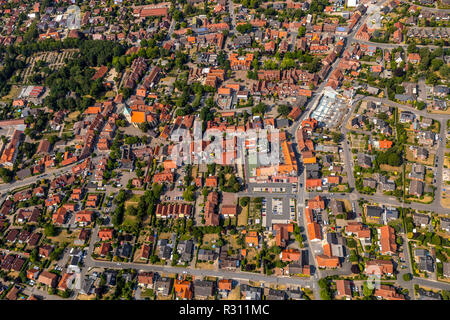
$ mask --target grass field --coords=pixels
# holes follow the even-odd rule
[[[202,247],[204,249],[212,249],[212,247],[219,238],[219,235],[217,234],[205,234],[203,238],[203,242]]]
[[[137,216],[132,216],[125,213],[123,224],[124,225],[128,225],[132,226],[137,224],[138,223],[137,218]]]
[[[195,267],[203,270],[215,270],[215,264],[212,264],[208,262],[198,262]]]
[[[158,237],[160,239],[170,239],[172,235],[172,233],[168,232],[164,233],[160,233]]]
[[[407,137],[407,141],[409,144],[413,144],[414,146],[415,142],[416,135],[414,131],[407,129],[406,128]]]
[[[80,111],[73,111],[75,112],[71,112],[68,116],[68,120],[76,120],[77,117],[80,113]]]
[[[256,249],[252,248],[247,248],[247,258],[246,256],[248,263],[256,263],[256,257],[257,253]]]
[[[134,194],[133,195],[130,199],[125,202],[125,208],[126,208],[131,205],[136,205],[134,206],[138,205],[139,200],[141,196],[142,195]]]
[[[428,156],[427,160],[423,161],[419,159],[414,158],[413,151],[408,148],[406,148],[406,159],[411,162],[416,162],[424,165],[431,166],[434,164],[435,154],[429,154],[429,158]]]
[[[450,156],[445,156],[444,159],[444,168],[450,168]]]
[[[428,108],[428,111],[433,114],[450,114],[450,108],[447,108],[447,110],[436,110],[432,108]]]
[[[227,238],[226,239],[229,243],[232,249],[237,250],[241,249],[241,245],[240,247],[237,242],[237,237],[238,239],[237,235],[231,235]]]
[[[352,206],[350,201],[346,199],[336,199],[343,202],[344,204],[345,210],[348,212],[352,211]]]
[[[89,295],[80,294],[77,296],[77,300],[95,300],[96,295],[93,294]]]
[[[249,208],[248,205],[247,206],[240,208],[242,209],[239,215],[238,216],[238,226],[245,226],[247,225],[248,213]]]
[[[446,208],[450,208],[450,194],[447,193],[447,194],[443,192],[442,195],[441,201],[441,205]]]
[[[70,234],[69,235],[66,229],[64,229],[55,237],[47,237],[53,242],[63,243],[66,242],[74,242],[72,241],[79,237],[78,236],[80,231],[75,231]]]
[[[381,164],[380,167],[381,170],[386,171],[393,172],[398,174],[402,172],[402,170],[401,166],[397,167],[390,166],[386,164]]]
[[[428,204],[429,203],[433,200],[433,197],[431,196],[424,196],[423,199],[415,198],[411,197],[407,197],[406,200],[416,202]]]
[[[106,92],[105,97],[107,98],[111,98],[115,97],[115,92],[111,90],[111,91]]]
[[[10,92],[0,100],[3,101],[9,101],[17,98],[20,93],[22,89],[23,88],[21,88],[17,86],[12,86]]]
[[[358,136],[350,135],[351,144],[351,148],[353,149],[357,149],[358,151],[358,152],[366,150],[365,145],[366,147],[366,141],[364,140],[364,136]]]
[[[240,288],[241,287],[237,286],[229,293],[228,298],[228,300],[240,300],[241,298],[240,292]]]

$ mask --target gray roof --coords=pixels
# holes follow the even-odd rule
[[[358,165],[361,166],[372,166],[372,158],[369,156],[365,154],[359,153],[357,156]]]
[[[212,250],[199,249],[198,254],[198,259],[201,260],[210,260],[214,259],[214,251]]]
[[[446,277],[450,277],[450,262],[443,262],[443,275]]]
[[[410,122],[414,120],[415,118],[415,114],[411,112],[408,111],[404,111],[400,113],[400,117],[399,121],[402,122]]]
[[[432,291],[428,291],[423,289],[424,288],[419,288],[418,291],[419,296],[419,300],[442,300],[440,294]]]
[[[83,283],[80,291],[82,294],[86,294],[86,295],[90,294],[95,280],[87,278],[89,279],[85,279]]]
[[[193,246],[193,242],[192,240],[188,240],[183,243],[181,254],[182,255],[181,258],[182,261],[187,262],[191,260],[192,258]],[[180,244],[179,245],[180,247]]]
[[[318,163],[313,163],[315,164],[306,164],[305,166],[305,170],[308,171],[319,171],[320,167]]]
[[[159,258],[165,259],[169,259],[171,255],[172,250],[173,249],[168,246],[167,245],[165,246],[160,247],[159,254],[158,253]]]
[[[21,170],[20,170],[16,172],[16,174],[19,180],[22,180],[26,178],[27,177],[31,176],[31,172],[30,168],[26,168]]]
[[[386,218],[387,220],[394,219],[398,219],[399,215],[398,210],[395,208],[386,208],[385,212]]]
[[[383,214],[383,209],[381,207],[375,206],[367,206],[367,208],[366,212],[368,217],[381,217],[382,212]]]
[[[253,287],[246,284],[242,284],[240,287],[241,294],[245,295],[247,301],[248,300],[261,300],[262,296],[262,288],[258,287]]]
[[[281,128],[288,127],[289,125],[289,120],[287,119],[276,119],[276,128]]]
[[[431,256],[428,256],[424,257],[419,257],[419,263],[418,261],[419,269],[431,273],[434,272],[434,267],[433,260]]]
[[[269,293],[267,297],[267,300],[286,300],[287,296],[286,292],[282,290],[277,290],[271,289],[270,288]]]
[[[413,220],[416,225],[425,225],[429,224],[430,220],[430,217],[427,215],[418,213],[414,213],[413,216]]]
[[[159,279],[155,282],[155,289],[160,292],[164,295],[168,295],[170,292],[172,287],[173,281],[173,279],[171,278],[164,277]]]
[[[418,257],[425,257],[429,255],[427,254],[429,254],[427,249],[416,249],[415,251],[415,255]]]
[[[295,289],[292,289],[288,290],[287,295],[288,293],[289,298],[295,300],[302,299],[303,293],[299,288]]]
[[[442,218],[440,219],[440,223],[441,229],[443,229],[450,230],[450,219],[448,218]]]
[[[344,207],[344,203],[341,201],[337,200],[333,198],[330,202],[330,204],[331,210],[333,214],[339,214],[345,212]]]
[[[80,261],[80,260],[79,256],[73,256],[71,260],[69,265],[72,266],[78,266],[78,264]]]
[[[214,294],[214,283],[213,281],[203,280],[194,280],[194,287],[195,295],[198,296],[206,297],[211,296]]]
[[[423,182],[415,180],[411,180],[410,184],[409,193],[412,194],[419,195],[419,196],[423,194],[424,189],[424,185]]]

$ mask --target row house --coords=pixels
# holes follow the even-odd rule
[[[158,204],[156,208],[156,217],[164,219],[172,217],[177,218],[190,217],[192,213],[192,205],[188,204]]]
[[[144,58],[140,57],[139,57],[133,60],[130,71],[129,69],[124,76],[123,83],[123,87],[126,88],[133,89],[136,85],[136,84],[147,68],[147,64]]]

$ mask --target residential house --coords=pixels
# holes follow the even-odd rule
[[[246,300],[262,300],[263,292],[262,288],[258,287],[253,287],[246,284],[242,284],[240,287],[240,292],[242,297]]]
[[[177,298],[178,300],[178,298],[182,300],[191,300],[193,295],[192,285],[192,281],[182,280],[175,280],[174,285],[174,292]]]
[[[267,296],[267,300],[287,300],[287,295],[285,291],[283,290],[281,290],[269,289],[269,292]]]
[[[380,236],[381,254],[386,254],[391,255],[395,253],[397,249],[397,245],[395,239],[395,231],[391,226],[387,225],[383,226],[379,229]]]
[[[427,215],[426,214],[414,213],[413,216],[413,221],[416,227],[419,227],[424,228],[428,226],[430,222],[430,217]]]
[[[160,277],[162,278],[158,278],[155,282],[154,289],[155,290],[157,294],[164,296],[168,296],[170,293],[172,289],[173,285],[173,280],[172,278],[164,277]]]
[[[374,294],[374,296],[380,299],[391,300],[405,300],[405,298],[403,295],[396,292],[395,288],[392,287],[387,285],[380,285],[380,287],[375,289]]]
[[[366,262],[364,273],[368,275],[374,274],[377,275],[383,275],[392,276],[394,273],[394,266],[392,261],[390,260],[370,260]]]
[[[44,270],[39,276],[37,282],[49,287],[54,288],[56,287],[58,278],[58,275],[54,273],[50,273],[50,272]]]
[[[351,280],[336,280],[336,287],[337,291],[336,296],[338,298],[342,298],[351,299],[352,295],[352,291],[353,283]]]
[[[409,188],[409,194],[417,197],[421,197],[424,191],[424,183],[421,181],[415,180],[411,180]]]
[[[194,283],[194,290],[196,298],[207,298],[214,295],[214,291],[215,287],[213,281],[203,280],[195,280]]]
[[[154,284],[154,280],[155,276],[153,272],[140,272],[137,277],[138,285],[142,288],[149,289],[153,289]]]

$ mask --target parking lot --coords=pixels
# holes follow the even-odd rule
[[[263,198],[262,203],[262,211],[263,227],[270,227],[274,223],[287,223],[295,218],[295,203],[294,199],[286,197],[281,198],[268,196]]]
[[[282,199],[278,198],[274,198],[272,201],[272,212],[274,216],[279,216],[283,214],[283,203]]]
[[[282,187],[254,187],[253,190],[255,192],[261,192],[278,193],[282,193],[286,192],[286,188]]]

